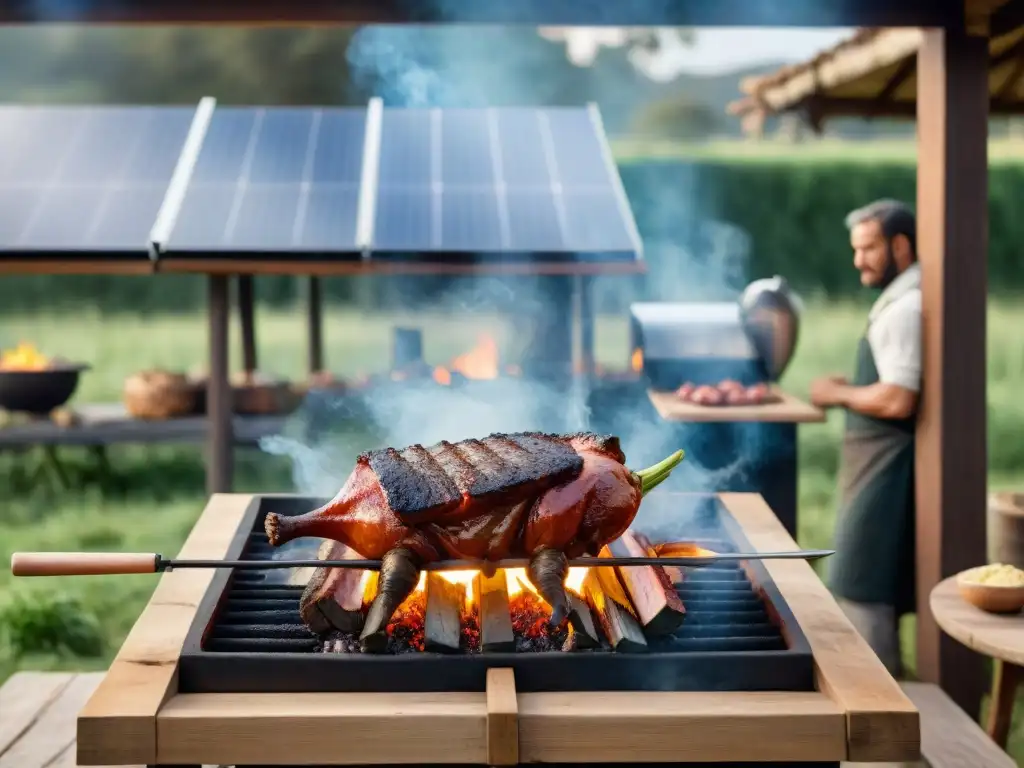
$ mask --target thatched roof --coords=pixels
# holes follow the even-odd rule
[[[866,117],[915,117],[917,82],[916,75],[917,53],[924,32],[915,28],[860,29],[851,37],[807,62],[785,67],[768,75],[744,79],[739,86],[745,96],[729,105],[728,112],[741,118],[748,127],[756,127],[767,116],[788,112],[801,112],[815,128],[829,117],[847,116]],[[1011,29],[992,28],[989,78],[992,113],[997,114],[1024,114],[1024,25],[1013,27],[1011,17],[1006,17]]]

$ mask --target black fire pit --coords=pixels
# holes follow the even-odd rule
[[[40,370],[0,370],[0,409],[12,412],[20,412],[35,415],[45,415],[65,404],[71,397],[77,388],[81,373],[89,368],[87,364],[53,363],[48,368]]]
[[[809,647],[781,595],[762,566],[756,562],[742,568],[738,563],[688,572],[684,583],[676,585],[687,611],[683,625],[673,635],[651,641],[649,654],[617,653],[608,649],[582,652],[488,653],[448,655],[425,652],[385,655],[323,652],[322,642],[301,624],[297,606],[303,588],[269,581],[270,571],[218,572],[198,611],[181,656],[179,690],[184,693],[249,692],[420,692],[483,691],[488,667],[513,668],[519,692],[578,691],[813,691],[813,658]],[[249,560],[270,560],[274,553],[262,531],[267,512],[293,516],[317,507],[326,500],[300,497],[262,498],[243,520],[233,549]],[[717,510],[683,509],[684,502],[670,501],[681,508],[664,511],[680,520],[718,520],[719,549],[749,548],[739,527],[716,500],[707,499]],[[706,530],[694,531],[694,538],[706,539]]]

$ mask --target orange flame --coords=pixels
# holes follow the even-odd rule
[[[475,346],[466,352],[453,358],[447,366],[437,366],[433,372],[433,377],[436,382],[442,385],[450,385],[452,380],[452,372],[457,373],[468,379],[477,380],[486,380],[499,378],[500,362],[497,342],[493,337],[485,333],[480,335]]]
[[[463,571],[443,571],[439,574],[446,580],[463,588],[467,606],[476,603],[475,584],[479,571],[475,570],[465,570]],[[505,569],[507,590],[510,598],[524,591],[529,591],[540,596],[530,579],[525,568]],[[574,567],[569,569],[565,584],[566,588],[581,596],[584,579],[589,569],[580,567]],[[368,604],[376,593],[378,573],[374,572],[365,572],[363,576],[364,599]],[[420,578],[414,591],[407,600],[417,600],[417,593],[425,592],[427,575],[425,571],[420,573]]]
[[[639,373],[643,371],[643,351],[639,348],[635,348],[631,356],[631,367],[632,371]]]
[[[48,369],[50,363],[50,359],[40,353],[35,346],[27,342],[21,342],[12,350],[0,351],[0,370],[17,371],[35,371]]]

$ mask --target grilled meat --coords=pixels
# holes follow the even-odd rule
[[[380,651],[387,640],[383,633],[389,618],[417,584],[421,565],[444,559],[495,561],[510,557],[530,557],[529,577],[552,608],[552,623],[559,624],[569,611],[564,586],[568,558],[599,553],[601,547],[620,536],[634,520],[643,494],[662,481],[682,457],[681,451],[650,470],[635,473],[627,469],[618,438],[587,433],[560,435],[518,433],[450,443],[445,441],[429,448],[417,445],[400,450],[391,448],[362,454],[341,491],[323,507],[295,518],[268,514],[264,525],[271,544],[276,546],[296,538],[311,536],[339,541],[366,558],[382,560],[378,594],[371,605],[362,633],[364,650]]]

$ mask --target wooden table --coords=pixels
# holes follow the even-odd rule
[[[872,762],[916,760],[921,749],[918,712],[854,629],[807,561],[766,561],[767,570],[805,634],[817,663],[815,692],[675,692],[521,693],[489,683],[487,693],[191,694],[178,692],[178,664],[187,633],[213,578],[212,571],[182,570],[164,574],[150,601],[78,720],[78,760],[85,764],[155,765],[248,764],[419,764],[464,762],[497,765],[524,763],[668,762],[717,763],[724,759],[782,764],[797,762],[835,765],[844,760]],[[214,494],[179,554],[183,558],[223,558],[239,547],[238,529],[253,497],[239,494]],[[722,494],[719,498],[742,527],[750,545],[761,551],[793,550],[797,546],[762,499],[754,494]]]
[[[207,419],[203,416],[185,417],[158,421],[135,419],[128,414],[122,404],[83,404],[72,409],[79,419],[74,425],[65,427],[45,418],[24,423],[0,427],[0,450],[44,445],[49,446],[105,446],[124,443],[148,444],[169,443],[199,443],[207,437]],[[277,416],[234,416],[234,433],[237,444],[255,445],[262,437],[280,433],[287,417]]]
[[[930,596],[930,607],[936,622],[945,633],[969,648],[995,660],[995,674],[992,692],[992,699],[986,729],[990,737],[1005,751],[1017,691],[1024,678],[1024,614],[998,615],[982,611],[963,600],[958,591],[955,577],[949,577],[935,587]]]
[[[751,487],[726,487],[718,490],[739,491],[753,490],[763,495],[786,529],[795,539],[797,530],[798,484],[798,457],[797,424],[822,423],[827,418],[824,411],[789,394],[776,387],[772,387],[778,401],[761,405],[741,406],[705,406],[681,401],[673,392],[649,390],[648,396],[659,416],[665,421],[683,424],[762,424],[759,436],[765,455],[753,468],[749,481]]]

